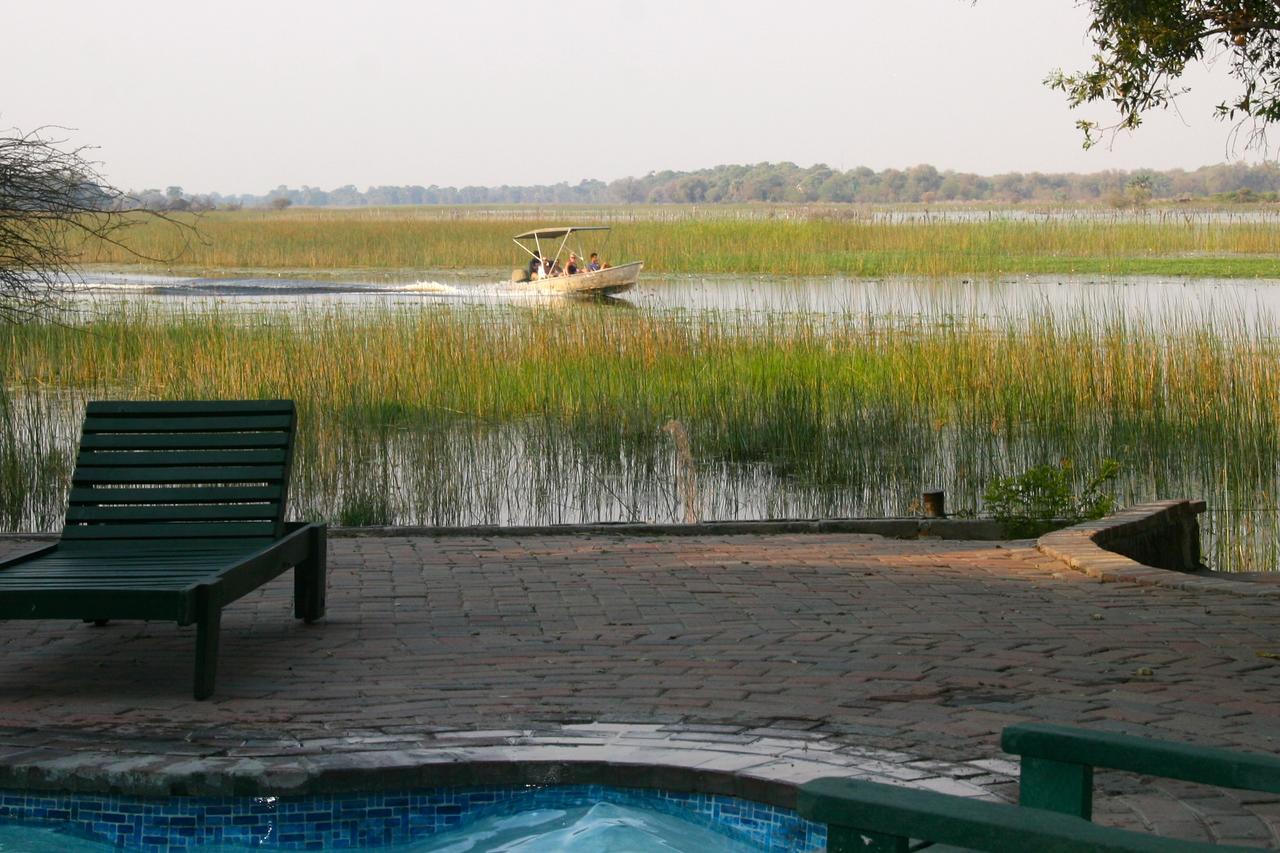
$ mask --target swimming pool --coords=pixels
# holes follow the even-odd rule
[[[0,851],[33,853],[119,849],[160,853],[198,848],[303,850],[374,849],[476,853],[501,846],[503,851],[614,850],[686,850],[701,853],[805,853],[825,847],[826,826],[804,820],[789,809],[724,795],[590,785],[425,788],[417,791],[292,797],[192,797],[150,798],[97,794],[8,791],[0,792]]]

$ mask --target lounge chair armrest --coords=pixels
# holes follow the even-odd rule
[[[284,522],[284,535],[287,536],[309,528],[323,528],[327,529],[327,525],[322,522],[292,521]]]
[[[1023,757],[1024,778],[1028,758],[1060,764],[1112,769],[1224,787],[1280,794],[1280,757],[1157,740],[1121,734],[1045,724],[1020,724],[1004,728],[1001,741],[1004,751]]]
[[[855,851],[907,852],[910,838],[982,851],[1032,850],[1056,853],[1202,853],[1248,849],[1172,839],[1091,824],[1082,818],[1028,808],[846,778],[826,777],[804,784],[798,793],[797,810],[803,818],[828,824],[828,850],[832,853]]]

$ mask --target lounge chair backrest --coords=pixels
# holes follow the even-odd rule
[[[198,539],[268,539],[282,536],[293,447],[295,412],[293,401],[277,401],[89,402],[62,535],[64,541]]]

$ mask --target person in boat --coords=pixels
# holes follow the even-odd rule
[[[579,273],[578,260],[576,253],[571,252],[565,269],[566,274],[572,275]]]
[[[598,253],[592,252],[589,257],[589,261],[586,268],[590,273],[601,269]]]
[[[535,253],[529,262],[528,273],[529,280],[539,280],[542,276],[542,260],[540,254]]]

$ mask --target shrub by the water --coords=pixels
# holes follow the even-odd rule
[[[1057,527],[1076,523],[1083,520],[1102,518],[1115,508],[1115,496],[1105,489],[1117,478],[1120,471],[1119,462],[1109,459],[1103,460],[1098,471],[1084,480],[1083,486],[1077,486],[1074,467],[1070,459],[1063,459],[1060,463],[1035,466],[1020,474],[994,477],[984,489],[984,507],[992,517],[1003,523],[1007,534],[1015,538],[1034,537]]]

